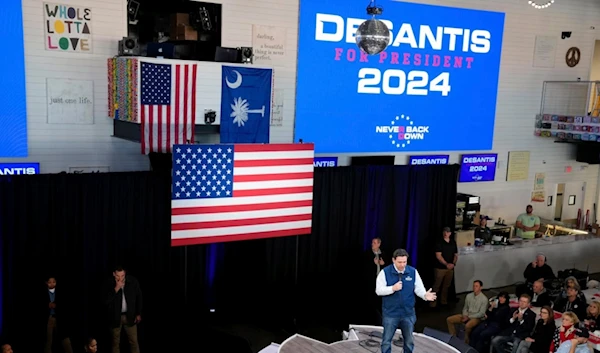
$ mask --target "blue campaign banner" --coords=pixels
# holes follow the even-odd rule
[[[363,0],[300,0],[300,12],[295,133],[295,140],[314,142],[317,153],[432,151],[490,150],[492,145],[505,14],[502,13],[410,3],[405,1],[381,0],[376,3],[384,9],[381,19],[389,27],[391,35],[388,48],[383,53],[368,56],[358,48],[355,39],[356,28],[367,18],[365,7],[369,4]],[[466,126],[477,133],[465,138],[455,138],[463,135]]]
[[[221,107],[220,136],[220,143],[269,143],[273,69],[265,69],[222,66],[222,84]]]
[[[40,163],[0,163],[0,175],[27,175],[40,174]]]
[[[336,167],[338,162],[338,157],[314,157],[313,167]]]
[[[420,156],[410,156],[409,161],[409,165],[432,165],[445,164],[449,164],[449,155],[424,155]]]
[[[3,35],[4,40],[3,45],[5,49],[0,57],[0,157],[26,157],[28,153],[25,72],[24,44],[22,10],[21,0],[6,0],[1,3],[5,15]]]
[[[497,154],[464,154],[461,158],[461,164],[459,182],[476,182],[495,181],[495,175],[497,159]]]

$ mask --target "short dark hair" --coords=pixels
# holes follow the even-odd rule
[[[532,208],[534,207],[530,204],[525,207],[527,208]]]
[[[404,249],[396,249],[393,253],[392,258],[394,259],[398,257],[407,257],[408,259],[409,255],[408,252]]]
[[[114,272],[118,272],[125,271],[125,268],[123,266],[119,265],[115,266]]]
[[[497,296],[497,298],[503,297],[507,300],[507,304],[508,302],[510,298],[510,297],[509,293],[505,291],[501,291]]]
[[[472,283],[479,283],[480,287],[483,287],[483,282],[480,280],[476,280]]]
[[[531,297],[530,295],[525,293],[526,294],[522,294],[521,293],[520,298],[524,298],[528,299],[529,302],[531,302]]]
[[[47,282],[51,279],[54,278],[56,281],[57,277],[53,274],[48,274],[50,275],[47,275],[43,278],[45,278],[45,282]]]

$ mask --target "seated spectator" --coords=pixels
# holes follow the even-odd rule
[[[11,345],[7,344],[3,344],[0,346],[1,350],[1,353],[13,353],[13,351]]]
[[[552,353],[556,353],[560,345],[565,342],[571,340],[575,338],[575,331],[579,323],[578,317],[572,312],[564,312],[562,318],[562,322],[561,326],[556,329],[554,333],[549,352]]]
[[[600,329],[600,302],[594,301],[587,307],[587,315],[584,321],[585,328],[590,332],[593,332]]]
[[[482,288],[482,283],[479,279],[473,282],[473,292],[468,294],[466,297],[464,306],[461,314],[457,314],[449,317],[447,319],[448,330],[451,335],[456,335],[456,329],[455,325],[460,324],[465,324],[465,343],[469,344],[469,339],[472,331],[483,319],[486,313],[486,310],[488,306],[488,298],[481,292]]]
[[[540,311],[540,318],[537,323],[532,334],[524,340],[519,343],[518,349],[518,353],[548,353],[553,337],[556,328],[555,323],[553,310],[548,306],[543,306]]]
[[[563,289],[559,298],[566,298],[567,296],[567,292],[568,288],[572,287],[577,289],[578,293],[578,295],[582,301],[583,302],[587,302],[586,299],[585,294],[581,291],[581,287],[578,281],[575,277],[571,276],[566,278],[564,284]]]
[[[88,338],[87,342],[86,340],[85,351],[87,353],[97,353],[98,350],[97,345],[97,341],[93,338]]]
[[[561,344],[556,353],[593,353],[593,351],[587,344],[589,336],[589,332],[585,329],[575,329],[575,338],[565,342]]]
[[[492,349],[492,353],[504,353],[506,344],[511,341],[513,345],[511,352],[516,353],[520,342],[521,341],[530,336],[530,334],[533,330],[536,322],[536,315],[529,307],[532,298],[526,294],[522,294],[519,299],[519,307],[515,309],[509,321],[510,326],[497,336],[493,338],[491,343]]]
[[[569,287],[567,290],[567,297],[558,299],[554,306],[554,310],[562,313],[567,312],[573,312],[577,316],[579,320],[586,318],[587,314],[586,310],[587,308],[587,303],[581,299],[579,295],[579,291],[574,287]]]
[[[531,292],[532,298],[531,306],[537,307],[550,306],[552,303],[549,292],[547,290],[544,286],[544,282],[540,280],[536,280],[533,284],[532,293]]]
[[[509,326],[509,322],[511,315],[511,310],[509,304],[509,294],[506,292],[500,292],[497,297],[497,300],[491,302],[484,321],[480,324],[472,331],[469,344],[479,352],[488,352],[487,346],[492,337],[503,331]]]
[[[540,253],[536,257],[534,261],[528,265],[523,274],[525,278],[526,283],[521,285],[517,286],[516,291],[517,297],[524,293],[528,292],[532,285],[534,281],[540,280],[544,282],[555,278],[552,268],[546,263],[546,259],[545,255]]]

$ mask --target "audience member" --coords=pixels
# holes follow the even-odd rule
[[[465,299],[465,303],[461,314],[457,314],[449,317],[447,319],[448,330],[451,335],[456,335],[456,325],[461,324],[465,324],[465,343],[469,343],[470,336],[472,331],[482,320],[485,316],[488,305],[488,299],[482,292],[482,281],[476,279],[473,283],[473,292],[468,294]]]
[[[470,345],[480,352],[488,351],[487,347],[491,338],[506,329],[509,325],[509,320],[511,316],[511,310],[509,304],[509,294],[506,292],[500,292],[498,295],[496,300],[491,302],[484,321],[481,323],[472,331],[470,339]]]
[[[544,282],[541,280],[537,280],[533,283],[532,294],[532,300],[531,304],[533,307],[537,307],[550,306],[552,303],[549,292],[547,290],[544,286]]]
[[[106,299],[107,312],[110,320],[110,327],[112,330],[112,353],[120,353],[120,342],[121,332],[124,327],[130,345],[131,353],[139,353],[139,347],[137,333],[137,324],[141,321],[142,301],[142,294],[139,283],[135,277],[126,274],[125,268],[118,266],[113,273],[113,278],[109,287]]]
[[[593,353],[593,349],[590,348],[587,343],[589,338],[589,332],[585,329],[575,329],[575,338],[572,339],[561,344],[556,353]]]
[[[7,344],[3,344],[0,346],[1,350],[1,353],[13,353],[13,351],[11,345]]]
[[[97,345],[97,341],[93,338],[88,338],[86,342],[85,348],[85,352],[88,353],[97,353],[98,350]]]
[[[365,296],[366,305],[364,305],[364,310],[362,319],[365,323],[380,326],[382,323],[382,316],[381,312],[382,304],[381,297],[373,293],[373,283],[376,283],[377,276],[385,264],[385,257],[386,255],[381,248],[381,238],[374,238],[371,242],[371,247],[364,253],[364,263],[362,267],[365,291],[363,295]]]
[[[509,321],[510,326],[497,336],[493,338],[491,343],[492,347],[492,353],[504,353],[505,346],[508,342],[512,342],[512,353],[516,353],[520,342],[521,341],[528,337],[534,328],[536,321],[536,315],[529,307],[532,298],[526,294],[522,294],[519,299],[519,307],[515,309]]]
[[[520,214],[516,221],[515,227],[517,230],[516,236],[525,239],[534,239],[536,231],[540,228],[540,218],[533,214],[533,208],[531,205],[527,205],[526,209],[526,213]]]
[[[572,312],[577,316],[579,320],[585,319],[587,315],[586,308],[587,310],[587,303],[581,299],[578,294],[579,292],[576,288],[572,286],[567,289],[567,298],[559,298],[555,304],[554,309],[559,312]]]
[[[534,330],[530,336],[520,342],[518,348],[518,353],[548,353],[553,337],[556,328],[555,323],[553,310],[548,306],[543,306],[540,311],[540,318],[536,324]]]
[[[454,274],[454,266],[456,265],[458,258],[458,250],[456,242],[451,236],[452,232],[448,226],[443,229],[443,238],[436,243],[435,247],[436,263],[434,284],[433,289],[434,293],[439,294],[441,305],[448,305],[448,293]],[[437,301],[430,302],[430,307],[436,307]]]
[[[528,292],[532,286],[533,282],[539,280],[544,281],[556,278],[555,277],[552,268],[546,263],[546,259],[545,255],[541,253],[537,255],[535,260],[527,266],[523,274],[525,278],[526,283],[521,285],[517,286],[516,291],[517,296]]]
[[[584,293],[580,290],[582,289],[578,281],[575,277],[571,276],[570,276],[566,278],[564,282],[563,289],[559,298],[566,298],[568,289],[572,287],[578,290],[578,297],[580,298],[582,302],[587,303],[587,300]]]
[[[600,302],[594,301],[590,303],[587,309],[587,315],[584,321],[585,328],[590,332],[594,332],[600,328]]]
[[[66,307],[68,300],[64,300],[64,291],[58,291],[61,294],[57,296],[57,288],[56,289],[57,282],[55,277],[50,276],[46,280],[46,289],[40,303],[44,304],[41,312],[44,313],[44,319],[46,327],[46,332],[45,353],[52,353],[53,337],[55,336],[60,339],[65,353],[73,353],[71,343],[68,332],[68,310]]]
[[[575,338],[575,331],[579,322],[577,315],[572,312],[564,312],[562,318],[562,322],[560,327],[556,328],[554,333],[549,352],[552,353],[556,353],[559,347],[563,342],[568,341]]]

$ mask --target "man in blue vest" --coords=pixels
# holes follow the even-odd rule
[[[403,249],[398,249],[394,251],[391,264],[387,266],[379,273],[376,283],[376,294],[382,297],[383,327],[384,328],[381,348],[383,353],[391,353],[391,343],[397,328],[400,328],[403,338],[403,353],[412,353],[414,348],[413,332],[416,319],[415,308],[415,294],[426,301],[436,301],[436,294],[430,290],[426,291],[421,278],[417,270],[413,267],[407,265],[408,253]]]

